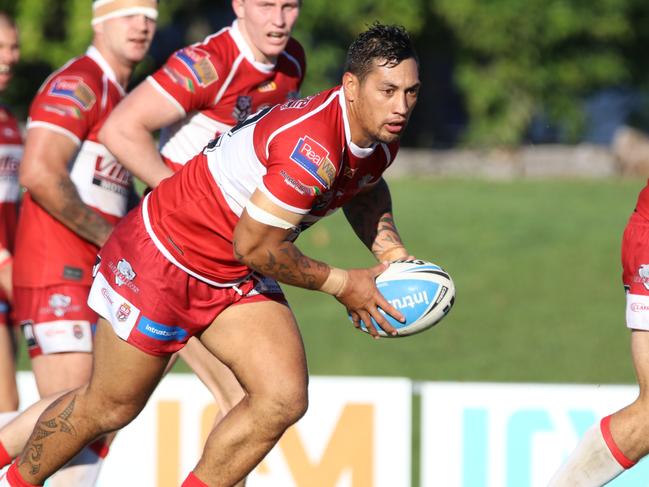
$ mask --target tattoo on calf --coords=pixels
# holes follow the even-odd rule
[[[59,433],[64,433],[76,436],[76,430],[70,419],[74,411],[76,400],[76,396],[74,396],[68,405],[54,418],[38,422],[35,427],[23,453],[18,461],[20,465],[28,464],[31,476],[39,473],[41,468],[41,460],[44,448],[44,440],[53,435]],[[63,396],[52,403],[46,411],[56,408],[62,401],[67,396]]]

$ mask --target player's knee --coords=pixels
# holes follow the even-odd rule
[[[296,422],[305,414],[308,407],[308,396],[306,387],[299,387],[287,387],[276,391],[266,402],[266,417],[282,430],[287,428]]]
[[[128,424],[138,415],[142,408],[142,406],[136,402],[123,399],[123,398],[104,396],[100,397],[94,397],[93,402],[97,411],[93,414],[94,419],[98,422],[100,431],[103,433],[115,431],[122,428]]]

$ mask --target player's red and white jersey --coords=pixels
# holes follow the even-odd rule
[[[368,148],[361,148],[352,143],[343,92],[339,87],[308,98],[290,101],[259,113],[224,134],[173,176],[163,181],[143,202],[142,209],[147,230],[158,248],[170,261],[192,275],[214,285],[224,285],[242,279],[251,271],[235,259],[232,246],[233,230],[253,192],[258,188],[278,205],[290,211],[304,215],[304,219],[296,234],[342,206],[362,190],[376,183],[396,156],[398,144],[381,144]]]
[[[126,94],[119,84],[112,69],[97,49],[91,46],[85,55],[72,60],[49,77],[41,87],[31,105],[27,129],[43,127],[66,136],[78,146],[78,150],[69,162],[70,176],[83,202],[114,224],[126,213],[131,180],[130,173],[120,165],[108,150],[98,142],[98,132],[112,109]],[[81,238],[49,214],[26,193],[21,210],[17,231],[15,285],[32,287],[74,282],[91,284],[91,269],[98,249],[95,245]]]
[[[184,164],[202,150],[208,142],[258,110],[298,97],[299,91],[305,72],[305,56],[301,45],[294,39],[289,40],[286,50],[281,53],[274,65],[261,63],[255,60],[251,49],[243,37],[235,21],[232,26],[223,29],[200,43],[183,48],[173,54],[162,68],[146,79],[175,106],[182,115],[182,120],[161,131],[160,148],[164,160],[171,167]]]
[[[0,249],[5,249],[13,253],[17,214],[17,205],[20,194],[20,187],[18,181],[18,169],[23,151],[22,138],[17,120],[6,106],[0,106]]]

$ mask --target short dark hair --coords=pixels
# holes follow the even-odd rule
[[[18,28],[13,17],[6,12],[2,10],[0,10],[0,26],[4,26],[9,27],[14,29]]]
[[[403,26],[397,25],[384,25],[376,20],[366,31],[362,32],[350,46],[347,53],[345,71],[350,72],[355,75],[362,81],[373,67],[374,63],[378,62],[380,66],[394,67],[406,59],[413,58],[419,63],[417,54],[409,34]]]

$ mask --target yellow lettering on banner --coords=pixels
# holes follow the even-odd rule
[[[345,471],[351,471],[351,487],[369,487],[374,485],[374,404],[349,404],[344,408],[320,460],[312,463],[305,450],[303,441],[300,437],[298,430],[294,427],[286,431],[279,444],[294,479],[296,487],[335,487]],[[268,466],[263,464],[264,470],[259,469],[258,473],[268,472]]]
[[[158,404],[158,438],[157,487],[177,487],[179,484],[180,470],[179,454],[180,442],[180,403],[177,401],[160,401]]]

